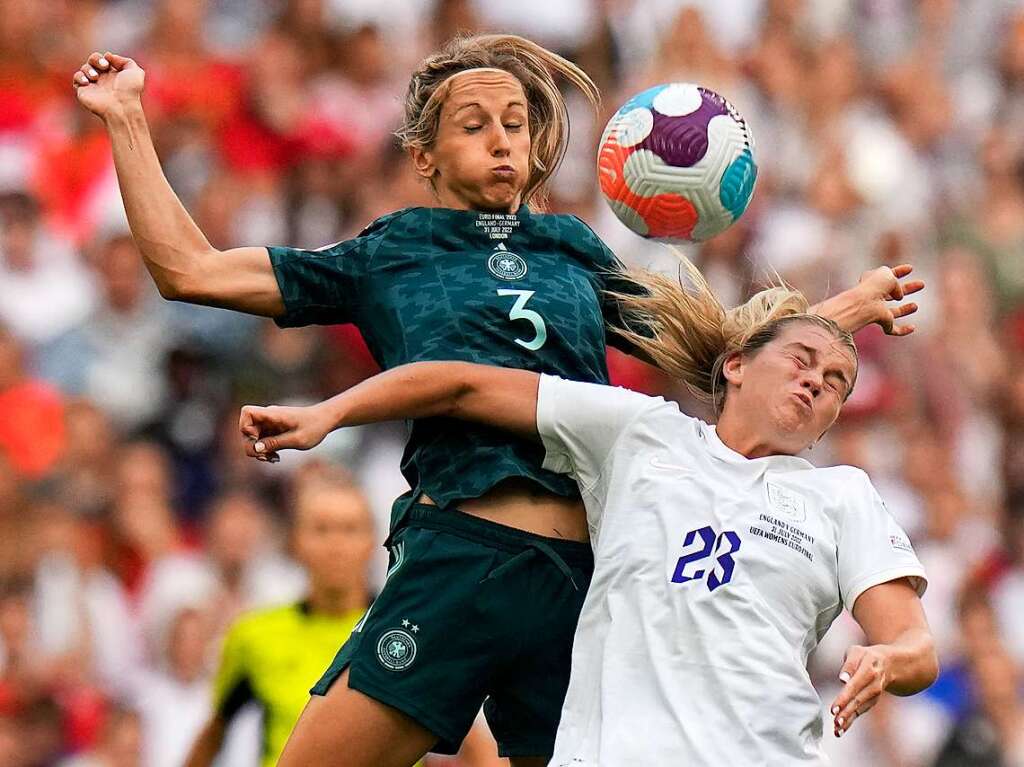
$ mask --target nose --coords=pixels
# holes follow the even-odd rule
[[[493,157],[507,157],[511,151],[511,143],[507,132],[503,125],[499,123],[491,132],[491,145],[490,150]]]
[[[803,375],[800,383],[801,387],[809,391],[809,392],[814,399],[819,395],[823,387],[823,380],[821,374],[814,370],[807,370]]]

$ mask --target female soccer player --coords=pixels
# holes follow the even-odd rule
[[[806,670],[807,657],[845,605],[862,627],[870,644],[850,648],[839,676],[846,685],[831,707],[838,737],[885,692],[915,694],[935,680],[937,661],[919,598],[925,587],[925,574],[905,536],[862,471],[849,467],[817,468],[795,455],[815,442],[835,421],[857,378],[857,352],[850,335],[828,319],[806,313],[807,303],[798,293],[773,288],[732,313],[725,313],[696,274],[697,294],[687,294],[666,280],[651,279],[648,297],[625,298],[654,335],[624,333],[655,360],[712,400],[719,414],[717,428],[685,415],[672,403],[620,389],[530,372],[459,363],[419,362],[386,372],[322,404],[306,408],[243,408],[240,424],[250,455],[266,458],[285,448],[309,448],[333,428],[396,418],[457,417],[498,427],[542,443],[545,468],[572,476],[582,491],[596,564],[572,649],[572,673],[551,764],[559,767],[823,764],[821,706]]]
[[[538,214],[546,183],[564,154],[568,129],[566,109],[553,77],[561,75],[596,103],[594,83],[573,64],[520,37],[497,35],[456,40],[423,62],[411,78],[400,137],[417,172],[430,183],[442,207],[405,209],[378,219],[357,237],[319,250],[254,247],[215,251],[167,185],[151,142],[141,104],[144,73],[130,58],[95,52],[74,76],[77,98],[106,124],[129,223],[147,267],[164,297],[270,316],[282,326],[354,322],[383,369],[418,360],[459,359],[554,374],[576,380],[607,383],[604,321],[617,322],[616,300],[604,297],[606,288],[620,288],[614,256],[585,224],[575,217]],[[593,566],[586,519],[576,486],[570,478],[542,467],[543,451],[532,442],[488,427],[435,418],[414,423],[402,466],[413,490],[396,504],[391,535],[392,577],[321,681],[282,756],[281,765],[324,763],[406,767],[430,749],[455,752],[483,702],[501,752],[518,767],[547,763],[567,683],[572,637]],[[908,271],[878,271],[859,286],[818,307],[851,330],[876,321],[897,335],[911,332],[893,321],[915,310],[914,304],[886,305],[921,285],[899,282]]]

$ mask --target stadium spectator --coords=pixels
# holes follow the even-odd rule
[[[34,607],[44,601],[63,622],[74,595],[88,595],[105,628],[141,636],[136,663],[154,670],[146,566],[164,559],[198,590],[220,593],[218,569],[209,548],[220,545],[211,516],[227,489],[246,487],[266,506],[271,530],[289,516],[279,476],[309,469],[284,461],[270,473],[238,453],[237,404],[328,395],[373,372],[351,327],[284,332],[222,312],[155,302],[127,249],[124,216],[102,126],[74,105],[66,77],[87,50],[123,47],[146,67],[151,129],[169,179],[215,248],[273,240],[312,247],[352,236],[380,214],[431,199],[388,138],[410,66],[459,31],[510,31],[514,23],[569,52],[602,86],[604,115],[576,119],[566,164],[555,181],[554,211],[579,213],[626,262],[676,272],[675,258],[623,229],[598,196],[592,154],[604,117],[654,77],[695,78],[720,87],[752,125],[760,173],[752,206],[737,225],[701,248],[687,248],[730,303],[743,301],[773,267],[816,297],[877,263],[911,262],[929,279],[916,334],[888,353],[863,333],[857,398],[833,433],[810,456],[815,463],[849,462],[864,467],[912,538],[933,580],[925,600],[946,668],[956,665],[964,688],[992,669],[957,659],[971,629],[957,618],[963,581],[980,577],[997,620],[986,625],[1020,670],[1021,518],[1018,490],[1024,485],[1024,263],[1024,15],[1018,3],[986,0],[810,3],[791,0],[523,3],[500,0],[236,0],[39,2],[0,2],[0,321],[0,495],[0,581],[20,574],[34,631],[57,631]],[[885,725],[844,736],[832,753],[836,767],[930,765],[968,707],[943,698],[955,677],[944,675],[934,693],[894,702]],[[359,476],[381,530],[403,482],[397,470],[404,434],[398,429],[351,435],[313,458],[343,464]],[[0,694],[0,763],[27,764],[24,711],[9,710]],[[111,671],[120,644],[82,661],[88,676],[116,709],[127,671]],[[39,711],[36,730],[62,733],[64,755],[105,753]],[[628,363],[615,380],[683,400],[647,369]],[[84,388],[48,371],[74,369],[85,361],[106,372]],[[96,596],[107,572],[127,594],[127,613]],[[102,317],[108,332],[100,348],[67,343],[99,331]],[[387,564],[384,550],[375,546],[371,565],[378,586]],[[825,698],[835,680],[814,674]],[[991,693],[1010,711],[1007,687]],[[161,616],[178,602],[151,601]],[[136,343],[147,332],[157,335],[148,349]],[[129,736],[131,715],[115,728]],[[162,446],[139,448],[140,435]],[[163,363],[178,348],[173,371]]]

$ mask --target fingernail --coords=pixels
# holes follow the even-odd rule
[[[90,68],[89,71],[89,75],[93,77],[97,77],[98,76],[98,72],[94,68]]]
[[[265,443],[261,441],[257,441],[254,445],[255,452],[262,453],[265,451]]]
[[[834,715],[838,714],[840,709],[839,709],[838,705],[832,707],[831,712]]]
[[[102,67],[106,68],[105,67],[109,66],[109,63],[106,58],[102,57],[98,60],[98,64]]]
[[[843,717],[838,717],[837,722],[841,729],[843,726],[845,721]]]
[[[848,683],[851,677],[849,673],[843,670],[839,675],[839,679],[844,683]]]
[[[280,457],[278,456],[272,456],[268,458],[271,463],[276,463],[280,461]]]

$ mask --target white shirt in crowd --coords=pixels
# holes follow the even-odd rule
[[[676,404],[617,388],[541,377],[536,422],[546,450],[545,468],[572,476],[581,485],[595,556],[595,571],[575,635],[571,678],[555,745],[552,767],[824,764],[822,706],[806,670],[807,657],[844,607],[851,610],[859,595],[872,586],[907,576],[920,594],[926,586],[924,572],[907,539],[861,470],[846,466],[819,469],[800,457],[782,456],[749,459],[725,446],[713,427],[681,413]]]

